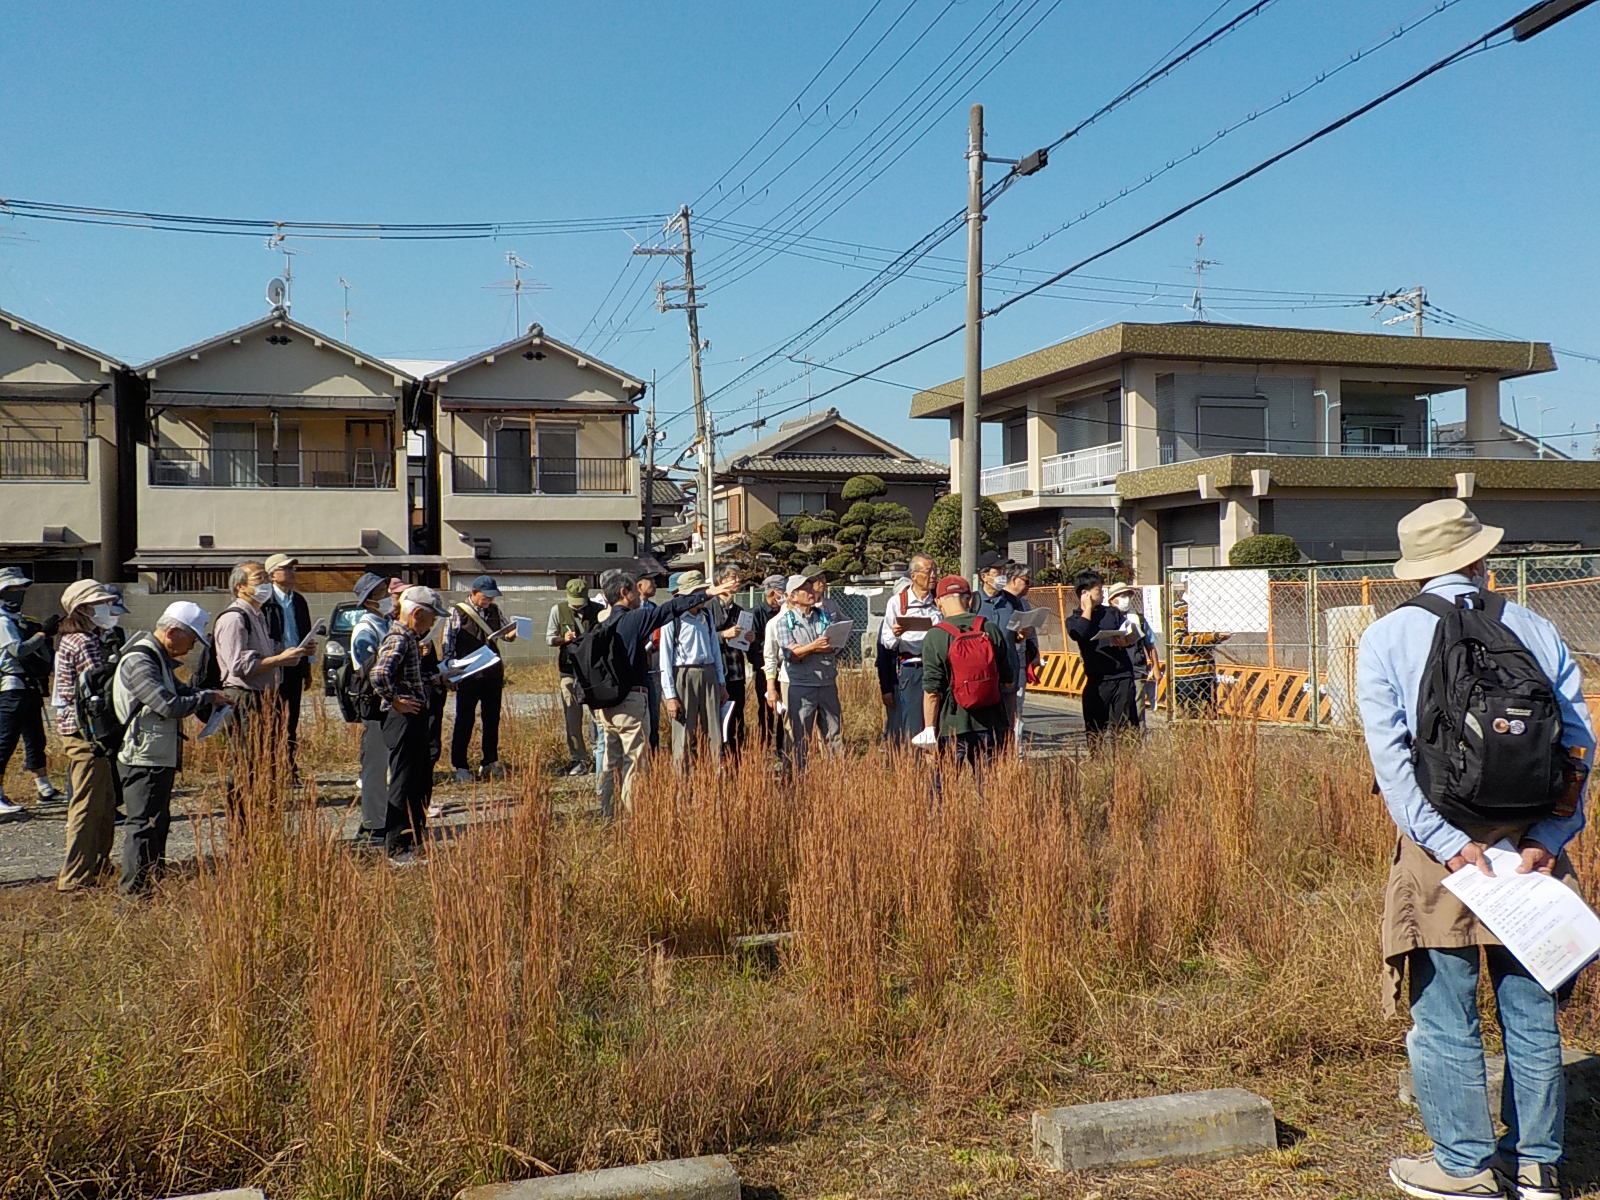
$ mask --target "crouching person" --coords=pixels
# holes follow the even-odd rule
[[[184,601],[168,605],[151,633],[136,637],[122,649],[113,679],[112,698],[115,715],[124,728],[115,768],[121,781],[126,815],[119,890],[126,896],[143,896],[151,890],[164,866],[175,776],[182,766],[182,719],[192,715],[206,722],[217,709],[231,706],[221,690],[199,691],[177,681],[175,670],[199,642],[204,643],[209,615],[195,603]]]

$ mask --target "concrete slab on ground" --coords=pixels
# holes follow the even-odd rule
[[[1033,1113],[1033,1151],[1047,1166],[1057,1170],[1080,1170],[1107,1167],[1140,1167],[1232,1157],[1277,1148],[1276,1127],[1271,1104],[1266,1099],[1241,1089],[1213,1090],[1041,1110]]]
[[[170,1198],[172,1200],[265,1200],[265,1194],[261,1189],[247,1188],[207,1192],[181,1197]]]
[[[1600,1055],[1565,1047],[1562,1053],[1568,1104],[1579,1104],[1591,1096],[1600,1095]],[[1495,1055],[1486,1057],[1486,1080],[1490,1112],[1499,1115],[1505,1070],[1504,1056]],[[1413,1108],[1417,1106],[1411,1070],[1408,1066],[1399,1071],[1399,1100],[1402,1105]]]
[[[463,1190],[456,1200],[740,1200],[741,1184],[730,1162],[723,1155],[674,1160],[475,1187]]]

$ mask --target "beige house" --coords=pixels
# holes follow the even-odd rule
[[[1548,344],[1183,322],[1110,326],[989,368],[983,372],[981,420],[1000,427],[1002,462],[982,472],[982,490],[1011,516],[1011,553],[1041,567],[1053,562],[1061,535],[1083,525],[1104,528],[1131,558],[1140,579],[1155,579],[1163,568],[1222,564],[1235,541],[1257,532],[1289,534],[1316,561],[1393,557],[1398,516],[1425,499],[1467,497],[1484,520],[1506,526],[1508,542],[1566,541],[1600,546],[1600,463],[1538,458],[1527,437],[1501,421],[1501,383],[1556,367]],[[949,421],[953,462],[960,462],[962,381],[955,380],[914,396],[911,416]],[[1465,405],[1465,425],[1442,433],[1436,416],[1446,405]]]
[[[127,439],[119,436],[118,415],[136,388],[127,368],[115,359],[0,310],[0,565],[18,565],[40,582],[65,582],[90,575],[107,580],[121,578],[124,536],[117,505],[121,456],[127,453]]]
[[[399,369],[307,327],[277,309],[268,317],[149,362],[137,370],[148,388],[144,427],[135,458],[137,549],[131,562],[157,591],[222,586],[228,568],[238,560],[283,551],[298,556],[305,590],[340,590],[360,571],[425,571],[442,566],[442,559],[412,552],[405,454],[406,411],[417,382]]]
[[[774,433],[726,457],[718,464],[714,497],[714,515],[718,537],[743,535],[773,521],[828,510],[842,512],[841,488],[855,475],[874,474],[885,480],[889,490],[880,500],[906,505],[918,525],[923,524],[935,500],[948,490],[949,468],[944,464],[920,458],[841,416],[838,410],[830,407],[822,412],[782,423]]]
[[[633,554],[643,511],[632,423],[645,383],[549,337],[535,324],[523,336],[430,373],[423,382],[425,408],[432,408],[439,484],[438,537],[455,588],[481,573],[492,573],[503,587],[558,586],[571,576],[595,576]]]

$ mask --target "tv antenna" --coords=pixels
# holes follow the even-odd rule
[[[349,303],[349,295],[353,286],[342,276],[337,279],[338,286],[342,289],[343,297],[342,317],[343,321],[343,339],[345,343],[349,344],[349,325],[351,313]]]
[[[292,256],[304,252],[289,245],[285,234],[278,232],[268,237],[265,244],[269,252],[278,253],[283,256],[283,268],[280,278],[274,281],[281,283],[281,295],[276,302],[271,301],[270,292],[273,290],[269,284],[269,302],[273,303],[273,309],[281,309],[286,315],[292,305],[292,285],[293,279]]]
[[[1424,336],[1424,311],[1427,306],[1426,292],[1424,287],[1420,285],[1405,291],[1393,291],[1368,299],[1368,304],[1376,306],[1375,318],[1381,317],[1386,309],[1392,307],[1398,310],[1396,314],[1381,321],[1385,326],[1394,325],[1410,319],[1414,324],[1414,336]]]
[[[487,286],[493,290],[510,291],[513,300],[515,329],[519,335],[525,330],[521,320],[521,301],[523,293],[542,292],[550,290],[548,285],[532,279],[526,280],[522,278],[522,271],[532,269],[531,265],[524,261],[514,252],[507,252],[505,257],[513,272],[513,279],[503,280]]]
[[[1195,288],[1189,308],[1192,312],[1195,320],[1203,322],[1208,320],[1204,307],[1203,294],[1203,279],[1205,270],[1209,267],[1224,265],[1219,261],[1207,259],[1202,256],[1201,251],[1205,235],[1198,235],[1195,242],[1196,256],[1192,265],[1195,276]]]
[[[284,279],[280,277],[275,277],[268,281],[266,289],[266,298],[272,313],[287,313],[287,286]]]

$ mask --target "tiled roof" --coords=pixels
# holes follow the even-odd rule
[[[885,477],[943,479],[949,477],[949,466],[922,458],[896,458],[885,456],[790,453],[784,454],[736,457],[724,470],[737,474],[810,474],[852,476],[862,474],[873,474]]]
[[[657,506],[677,506],[682,504],[686,498],[686,494],[680,485],[671,479],[657,477],[654,482],[652,490],[652,503]]]
[[[1119,323],[984,369],[981,384],[983,400],[996,399],[1045,381],[1132,358],[1163,358],[1198,361],[1376,367],[1492,373],[1506,379],[1556,369],[1548,343],[1464,338],[1426,337],[1193,322],[1160,324]],[[957,379],[913,396],[911,417],[938,417],[959,409],[962,401],[962,381]]]

